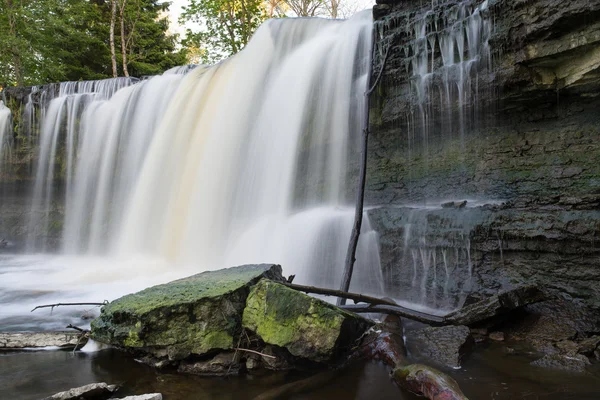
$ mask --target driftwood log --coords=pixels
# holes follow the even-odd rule
[[[310,392],[322,387],[342,374],[345,368],[353,362],[362,359],[378,360],[393,368],[391,378],[399,387],[432,400],[468,400],[459,387],[455,380],[442,372],[431,367],[419,364],[412,364],[408,361],[403,339],[403,329],[401,320],[398,316],[390,315],[380,324],[365,335],[348,360],[339,367],[322,372],[305,379],[283,385],[265,392],[253,399],[256,400],[269,400],[286,399],[292,396]]]

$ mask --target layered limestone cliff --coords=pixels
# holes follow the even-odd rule
[[[381,1],[374,9],[377,38],[374,71],[378,73],[387,50],[391,51],[384,66],[382,81],[373,97],[371,110],[367,200],[371,222],[379,232],[382,264],[389,291],[430,306],[452,308],[462,303],[470,292],[483,295],[526,282],[543,285],[560,300],[537,311],[564,314],[581,333],[600,331],[600,90],[600,1],[529,0],[525,1]]]

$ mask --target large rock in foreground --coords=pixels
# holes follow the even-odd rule
[[[355,342],[371,325],[367,320],[356,315],[342,310],[335,306],[275,282],[264,280],[253,287],[247,300],[247,304],[243,316],[243,327],[256,333],[265,343],[285,348],[294,356],[317,362],[328,362],[349,349]]]
[[[251,287],[261,279],[283,280],[280,265],[263,264],[261,265],[249,265],[198,274],[187,278],[156,286],[120,298],[103,307],[101,315],[91,323],[92,339],[131,350],[138,350],[159,358],[167,357],[171,361],[184,359],[191,355],[203,355],[219,350],[233,349],[241,330],[241,318]]]

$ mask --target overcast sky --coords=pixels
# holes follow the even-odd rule
[[[178,33],[183,34],[183,29],[179,25],[177,21],[182,11],[182,7],[189,4],[189,0],[170,0],[172,3],[169,11],[171,23],[171,30]],[[375,4],[375,0],[346,0],[357,4],[357,12],[363,9],[370,8]]]

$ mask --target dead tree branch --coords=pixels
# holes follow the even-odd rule
[[[354,223],[348,247],[345,263],[345,268],[340,289],[346,292],[349,290],[356,257],[356,252],[362,224],[364,203],[364,195],[366,180],[368,140],[369,134],[370,104],[370,100],[371,94],[379,82],[383,73],[388,57],[391,51],[392,42],[389,43],[385,56],[381,64],[381,68],[375,81],[371,84],[373,72],[373,59],[372,55],[375,48],[376,33],[373,27],[371,50],[371,58],[368,64],[367,86],[368,90],[365,92],[364,105],[362,137],[361,160],[358,185],[356,197],[355,216]],[[345,305],[346,300],[340,297],[337,303],[339,305]]]
[[[396,306],[397,304],[391,300],[373,297],[355,293],[340,290],[330,289],[287,283],[283,282],[282,284],[288,287],[305,293],[318,294],[328,296],[335,296],[341,298],[353,300],[355,303],[362,302],[372,304],[381,305]]]
[[[32,312],[38,309],[45,308],[50,308],[54,309],[55,307],[64,306],[77,306],[84,305],[99,306],[103,306],[108,304],[109,302],[105,300],[103,303],[59,303],[44,305],[37,306],[33,309],[30,311]]]

